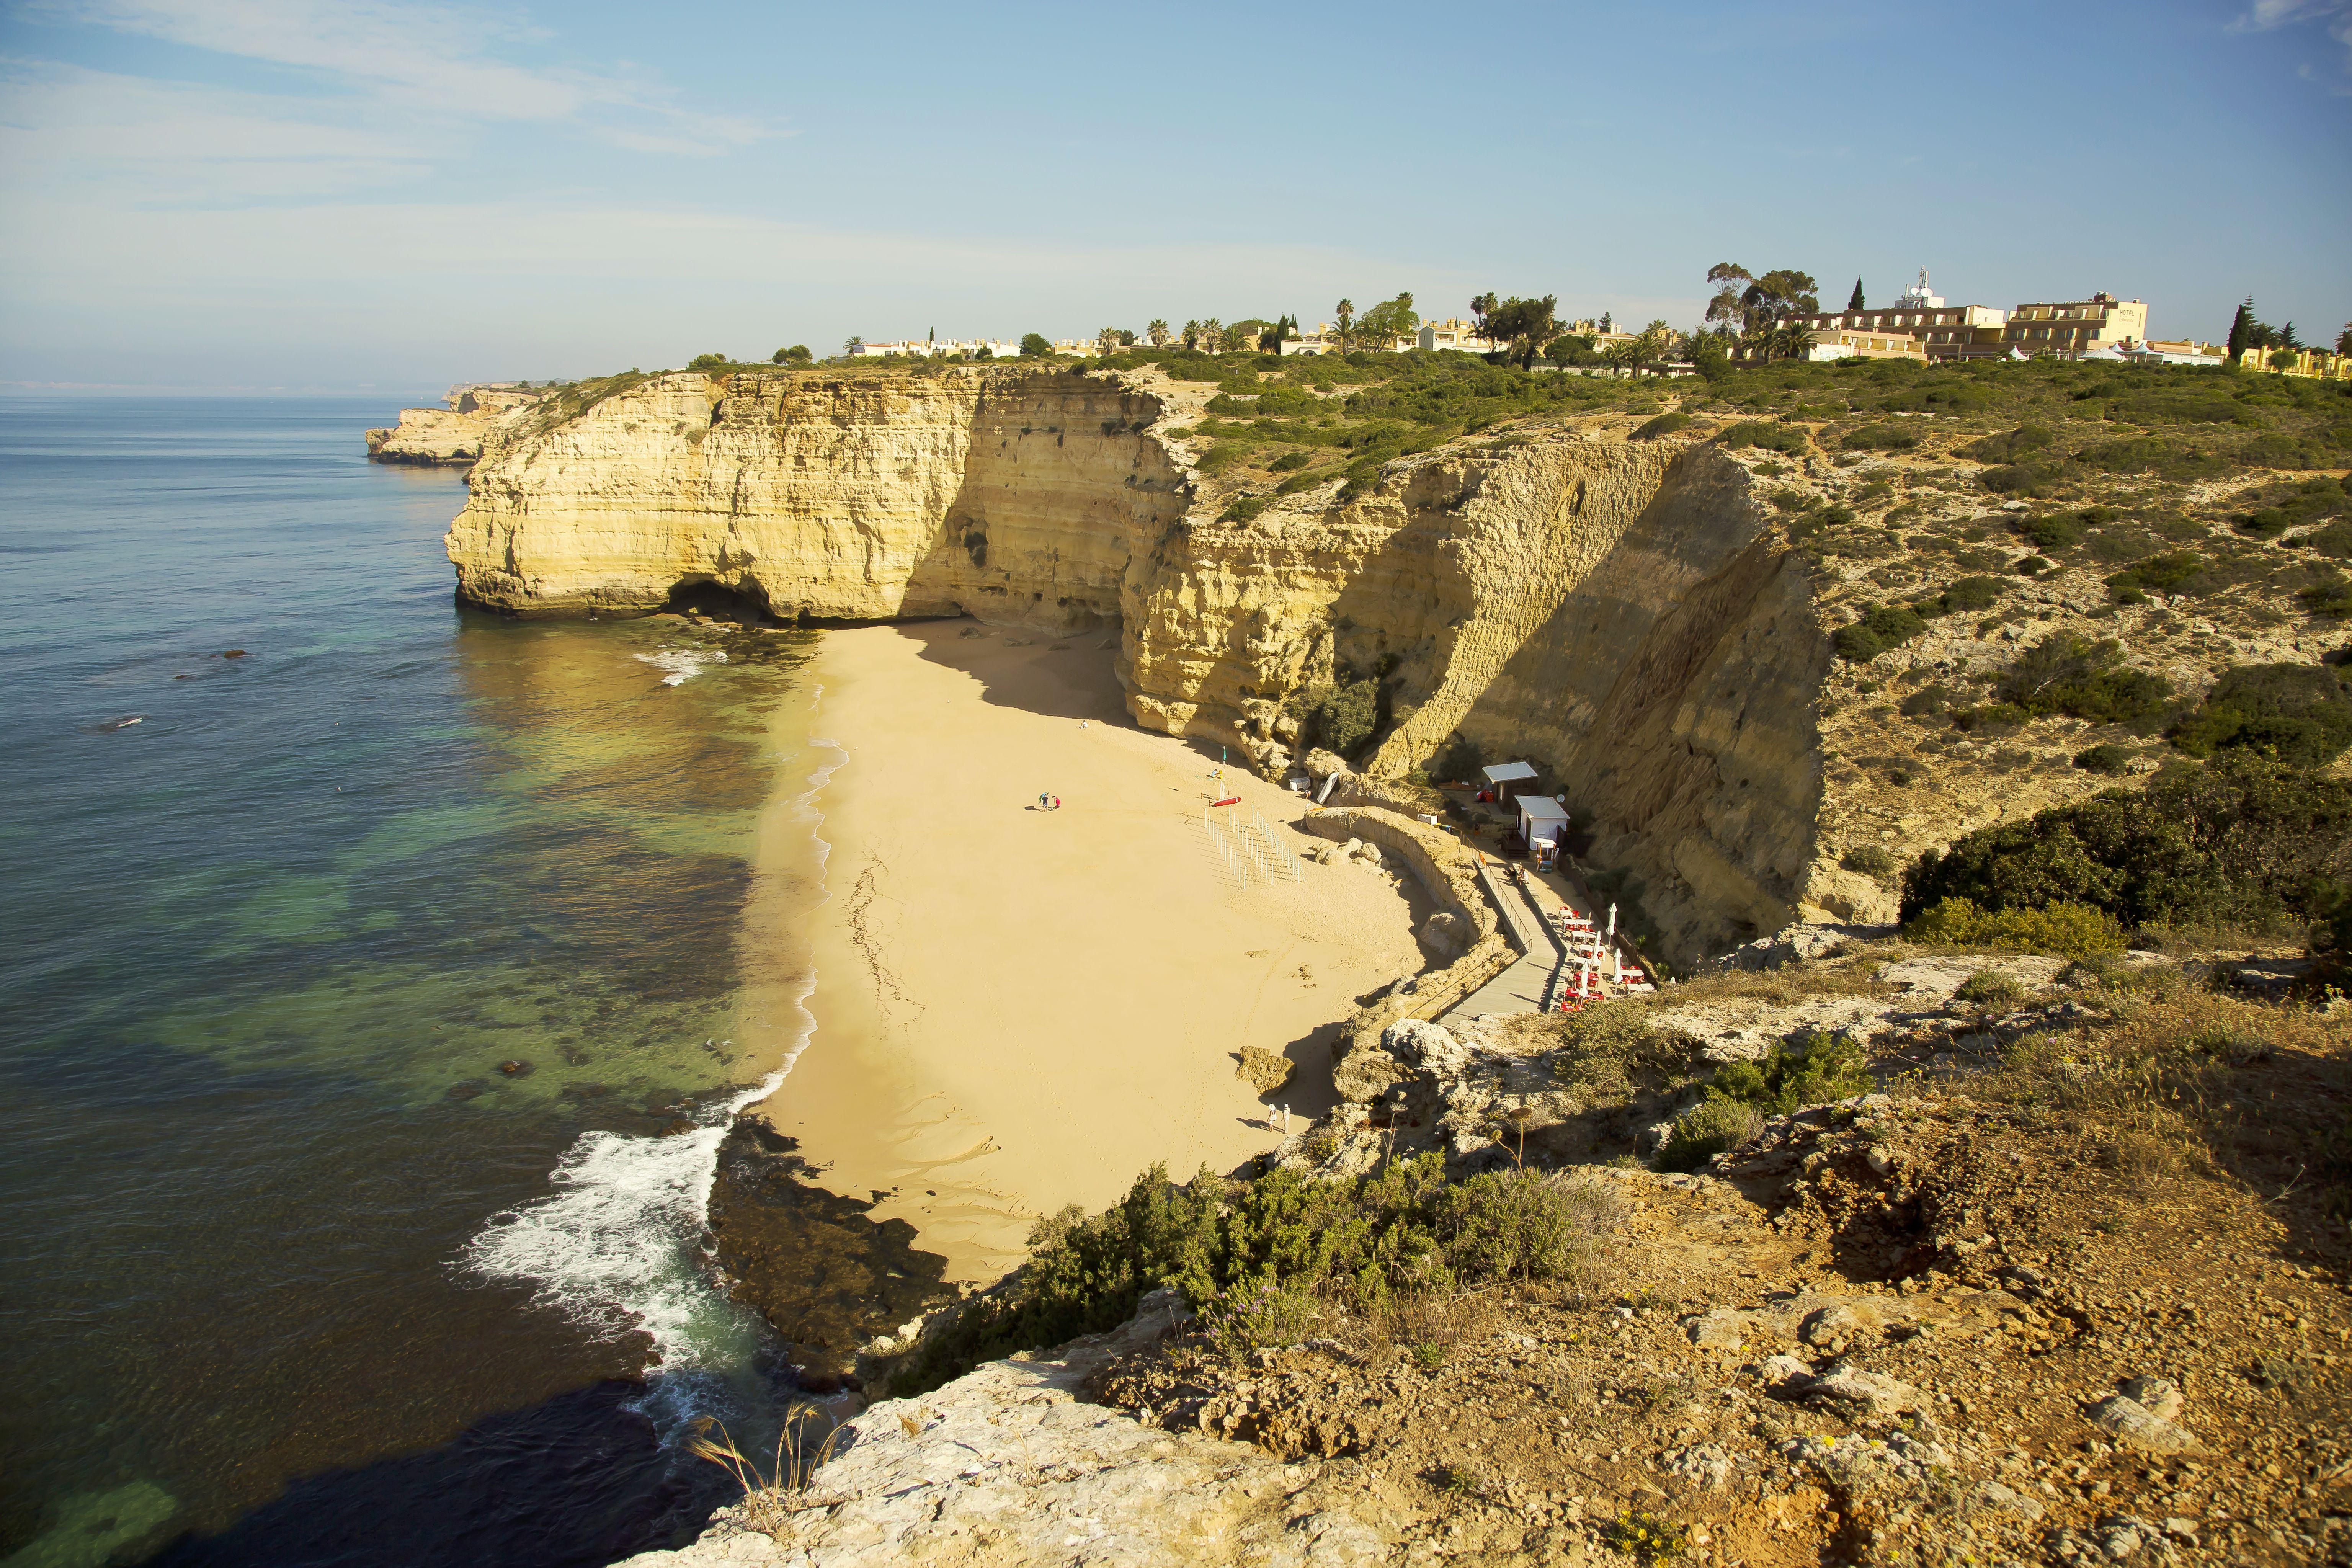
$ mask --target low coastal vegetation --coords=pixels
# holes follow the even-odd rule
[[[1558,1280],[1571,1274],[1611,1204],[1605,1193],[1568,1175],[1517,1167],[1449,1182],[1442,1156],[1425,1153],[1352,1180],[1326,1181],[1282,1166],[1242,1183],[1204,1171],[1181,1185],[1158,1166],[1139,1176],[1123,1203],[1091,1217],[1074,1205],[1040,1224],[1029,1237],[1030,1262],[1004,1286],[964,1308],[946,1331],[930,1338],[893,1385],[902,1394],[933,1388],[985,1360],[1114,1328],[1132,1314],[1141,1295],[1164,1284],[1177,1288],[1222,1346],[1234,1352],[1306,1339],[1319,1321],[1355,1318],[1378,1325],[1413,1320],[1462,1287],[1515,1280]]]
[[[2314,952],[2340,961],[2347,889],[2352,889],[2352,782],[2263,755],[2241,753],[2203,764],[2181,763],[2160,773],[2144,789],[2118,788],[1965,836],[1945,849],[1925,851],[1903,875],[1903,913],[1914,940],[2052,952],[2074,956],[2121,948],[2126,928],[2226,929],[2273,937],[2308,935]]]

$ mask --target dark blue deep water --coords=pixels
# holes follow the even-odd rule
[[[519,624],[456,606],[440,537],[466,494],[460,476],[364,462],[362,430],[394,418],[396,399],[0,401],[0,1331],[10,1370],[0,1423],[0,1563],[12,1568],[149,1562],[357,1564],[596,1563],[688,1531],[722,1496],[666,1440],[691,1411],[757,1405],[767,1371],[759,1327],[709,1291],[692,1262],[705,1182],[729,1100],[772,1068],[739,1042],[740,923],[751,886],[754,817],[796,759],[774,739],[795,695],[793,658],[721,662],[653,625]]]

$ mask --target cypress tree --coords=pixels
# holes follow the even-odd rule
[[[1858,276],[1846,309],[1850,310],[1861,310],[1865,309],[1864,298],[1862,279]]]
[[[2227,340],[2228,362],[2233,366],[2237,365],[2251,344],[2252,330],[2253,322],[2251,295],[2237,310]]]

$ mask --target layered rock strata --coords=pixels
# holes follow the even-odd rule
[[[1186,444],[1170,431],[1179,394],[1155,376],[966,369],[931,373],[669,374],[616,382],[511,417],[470,478],[472,498],[447,537],[462,596],[520,615],[643,613],[699,590],[724,589],[780,619],[856,620],[961,615],[1051,630],[1115,624],[1130,710],[1147,727],[1237,746],[1268,770],[1288,765],[1299,733],[1285,700],[1311,688],[1376,679],[1383,730],[1367,771],[1402,773],[1454,747],[1533,762],[1563,789],[1600,864],[1633,872],[1659,950],[1675,961],[1781,929],[1801,910],[1822,785],[1814,696],[1829,661],[1805,571],[1748,498],[1746,472],[1708,447],[1591,439],[1562,430],[1520,445],[1455,446],[1391,464],[1372,489],[1341,502],[1335,485],[1286,499],[1246,521],[1213,516]]]
[[[534,405],[544,394],[496,385],[459,385],[445,396],[445,406],[402,409],[397,426],[365,431],[369,458],[382,463],[434,466],[464,466],[478,462],[487,446],[494,446],[506,416]]]

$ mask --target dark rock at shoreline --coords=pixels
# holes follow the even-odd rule
[[[749,1119],[739,1121],[721,1145],[709,1199],[709,1222],[719,1263],[729,1278],[731,1296],[758,1310],[792,1346],[803,1387],[856,1387],[858,1347],[959,1298],[943,1280],[946,1258],[915,1248],[915,1228],[900,1218],[877,1223],[869,1217],[873,1203],[835,1194],[817,1184],[818,1173],[798,1155],[796,1141]]]
[[[458,1101],[469,1100],[484,1092],[481,1085],[468,1081],[451,1086],[444,1098]]]

